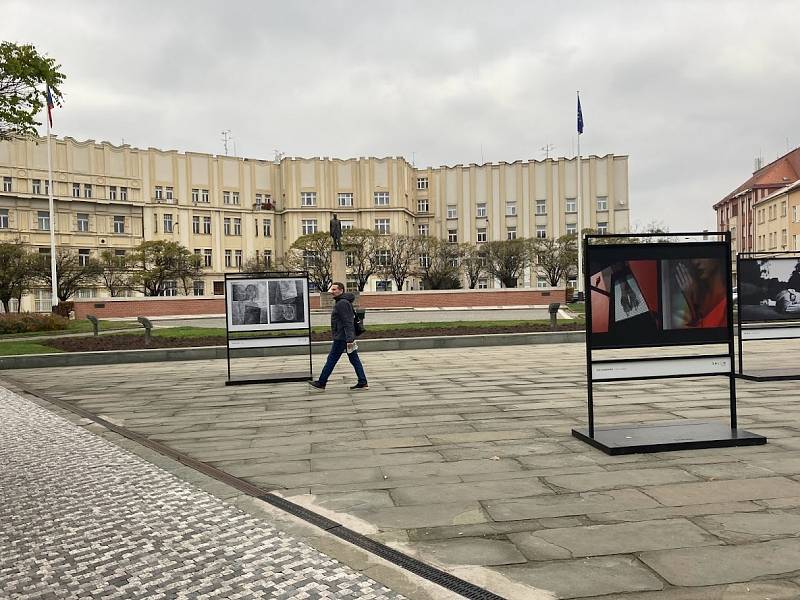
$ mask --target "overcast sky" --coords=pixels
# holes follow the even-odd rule
[[[404,156],[419,166],[545,158],[543,146],[553,144],[552,156],[574,156],[576,139],[576,91],[580,89],[586,130],[581,139],[582,155],[629,154],[632,225],[659,220],[675,231],[714,228],[713,204],[750,176],[757,155],[769,162],[800,144],[800,64],[798,46],[800,7],[796,1],[697,1],[481,2],[287,1],[278,2],[108,1],[31,2],[27,0],[0,0],[0,39],[33,44],[63,65],[65,104],[54,116],[57,135],[168,149],[223,153],[221,130],[231,129],[238,155],[271,159],[276,148],[290,156]]]

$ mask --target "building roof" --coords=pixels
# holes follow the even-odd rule
[[[714,205],[714,209],[746,190],[759,188],[782,187],[792,183],[800,179],[800,146],[754,172],[751,177]]]
[[[769,201],[779,196],[795,191],[800,190],[800,178],[796,182],[778,190],[761,199],[753,205],[760,204]]]

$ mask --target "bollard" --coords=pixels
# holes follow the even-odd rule
[[[89,320],[92,324],[94,337],[99,335],[99,323],[97,318],[93,315],[87,315],[87,320]]]
[[[137,321],[144,327],[145,337],[145,345],[149,345],[151,340],[151,333],[152,325],[151,321],[147,318],[142,316],[138,316]]]
[[[548,307],[548,311],[550,315],[550,329],[553,330],[557,329],[557,314],[560,307],[560,303],[556,302],[554,303],[550,303]]]

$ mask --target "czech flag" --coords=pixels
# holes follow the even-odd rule
[[[46,88],[46,96],[48,115],[48,120],[51,128],[53,124],[52,117],[52,109],[55,107],[50,90],[49,91],[49,84]]]

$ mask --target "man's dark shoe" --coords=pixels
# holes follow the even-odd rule
[[[325,390],[326,386],[318,381],[313,381],[308,384],[314,388],[321,390]]]
[[[351,390],[365,389],[369,389],[368,383],[358,383],[355,385],[350,387]]]

